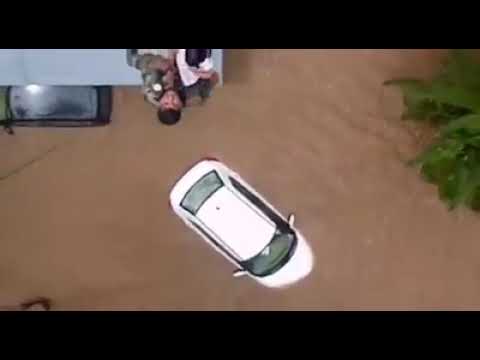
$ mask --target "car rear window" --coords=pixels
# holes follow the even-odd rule
[[[218,175],[216,171],[211,171],[205,175],[193,185],[182,200],[181,205],[184,209],[195,215],[207,199],[219,189],[224,186],[224,184]]]

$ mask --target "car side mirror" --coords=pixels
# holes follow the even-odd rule
[[[247,271],[243,269],[238,269],[233,272],[233,277],[238,278],[236,277],[241,277],[247,274]]]
[[[288,224],[292,227],[293,227],[295,220],[295,216],[293,213],[289,215],[288,218]]]

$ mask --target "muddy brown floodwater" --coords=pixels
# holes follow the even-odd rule
[[[383,309],[480,308],[480,218],[464,209],[450,213],[437,198],[435,188],[421,181],[417,173],[403,163],[419,150],[420,137],[398,121],[400,109],[398,97],[382,87],[382,81],[394,77],[428,75],[436,68],[445,52],[438,50],[233,50],[226,53],[226,83],[204,107],[188,109],[178,127],[161,126],[137,89],[116,88],[114,118],[110,127],[91,129],[19,129],[15,137],[0,134],[0,176],[50,150],[47,156],[0,183],[0,304],[12,304],[34,296],[52,297],[58,309]],[[285,214],[295,210],[297,223],[311,245],[317,261],[310,277],[287,290],[267,290],[248,278],[232,279],[232,265],[215,252],[169,211],[167,196],[176,179],[187,167],[206,154],[216,156],[237,171]]]

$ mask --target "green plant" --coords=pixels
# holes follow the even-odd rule
[[[402,118],[431,123],[440,130],[433,145],[426,149],[411,163],[419,167],[424,178],[429,182],[437,185],[440,198],[445,201],[450,209],[454,208],[462,204],[476,210],[480,210],[480,63],[471,52],[464,50],[453,50],[440,73],[431,80],[401,79],[387,81],[385,85],[397,86],[402,90],[405,108]]]

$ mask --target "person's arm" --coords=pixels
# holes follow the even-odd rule
[[[214,71],[210,78],[210,80],[212,87],[216,86],[218,84],[219,80],[219,74],[215,71]]]
[[[152,57],[152,55],[143,55],[136,53],[132,56],[132,62],[134,67],[142,72],[146,70],[150,61]]]
[[[143,91],[145,99],[145,100],[154,106],[158,108],[160,106],[160,102],[157,100],[156,95],[152,89],[144,87]]]
[[[175,58],[177,54],[179,49],[168,49],[168,58],[174,60],[175,60]]]
[[[163,76],[162,81],[163,85],[165,88],[166,89],[170,89],[174,87],[175,83],[175,75],[176,75],[174,71],[170,70]]]
[[[172,69],[176,68],[176,56],[178,52],[178,49],[168,49],[168,60]]]
[[[214,82],[213,86],[214,85],[218,82],[219,76],[218,78],[218,74],[214,69],[206,71],[204,70],[194,70],[194,73],[201,79],[208,79]]]

